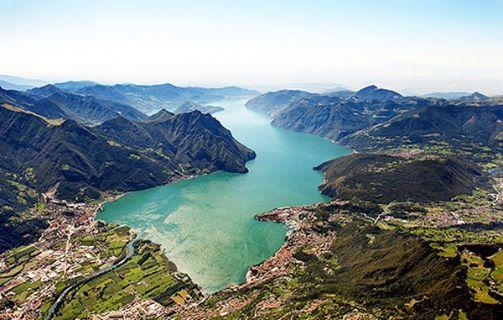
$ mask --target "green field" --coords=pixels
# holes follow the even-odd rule
[[[175,268],[164,256],[157,245],[146,242],[140,242],[135,253],[128,262],[116,269],[96,278],[82,285],[75,291],[69,294],[55,319],[69,319],[84,318],[93,314],[98,314],[118,309],[138,298],[150,298],[163,305],[168,306],[178,303],[183,303],[188,297],[187,292],[193,289],[191,283],[185,283],[174,277]]]

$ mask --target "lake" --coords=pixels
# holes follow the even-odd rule
[[[163,245],[166,254],[177,266],[179,270],[186,273],[209,294],[229,285],[243,283],[248,267],[261,262],[274,254],[284,242],[287,228],[282,224],[254,221],[254,215],[277,207],[310,204],[328,200],[319,193],[317,187],[322,181],[322,174],[311,168],[324,161],[350,153],[349,150],[320,137],[289,131],[271,126],[269,117],[249,110],[244,107],[245,100],[233,101],[223,101],[215,104],[224,107],[225,111],[213,115],[230,130],[235,138],[257,153],[257,158],[247,163],[249,174],[233,174],[220,172],[176,183],[127,194],[122,198],[107,204],[97,218],[109,222],[126,224],[140,231],[142,237]]]

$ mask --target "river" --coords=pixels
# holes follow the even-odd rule
[[[261,262],[274,254],[284,242],[286,231],[285,225],[269,222],[258,222],[253,219],[254,215],[280,206],[309,204],[328,200],[316,189],[322,180],[322,174],[311,169],[323,161],[350,153],[347,149],[315,136],[292,132],[271,126],[269,117],[249,110],[244,107],[245,100],[216,102],[226,110],[213,115],[241,142],[256,151],[257,158],[247,163],[249,174],[233,174],[220,172],[172,184],[131,193],[111,203],[107,203],[96,218],[109,222],[126,224],[141,231],[143,237],[163,245],[166,254],[178,267],[180,271],[185,272],[208,293],[216,292],[228,285],[242,283],[250,266]]]

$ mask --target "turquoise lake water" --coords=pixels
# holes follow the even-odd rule
[[[249,174],[233,174],[220,172],[173,184],[130,193],[115,202],[107,203],[97,218],[109,222],[126,224],[141,231],[143,237],[163,245],[167,256],[177,265],[179,270],[186,273],[209,294],[229,285],[243,283],[248,267],[261,262],[274,254],[284,242],[286,231],[285,225],[269,222],[258,222],[253,219],[254,215],[280,206],[309,204],[328,200],[316,189],[322,180],[322,174],[311,169],[323,161],[350,153],[350,151],[323,138],[284,130],[270,126],[270,117],[249,110],[244,107],[245,101],[224,101],[217,104],[227,109],[214,115],[224,126],[231,130],[234,137],[257,153],[257,158],[247,163]]]

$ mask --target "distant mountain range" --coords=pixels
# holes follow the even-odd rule
[[[284,109],[290,105],[295,103],[302,99],[309,98],[316,98],[328,96],[336,98],[366,101],[377,100],[382,101],[396,99],[402,97],[399,93],[390,90],[377,88],[378,87],[372,85],[355,92],[348,90],[341,90],[329,92],[323,94],[311,93],[306,91],[294,90],[282,90],[273,92],[269,92],[250,99],[246,104],[249,109],[270,114],[275,114]]]
[[[369,86],[364,88],[351,95],[350,98],[352,97],[361,100],[376,100],[383,101],[401,98],[403,96],[398,93],[394,91],[386,89],[379,88],[374,85]]]
[[[352,96],[355,92],[350,90],[340,90],[336,91],[332,91],[325,93],[325,95],[330,96],[342,98],[348,98]]]
[[[145,120],[147,116],[134,108],[130,106],[110,101],[97,99],[91,96],[85,96],[68,93],[52,85],[47,85],[42,87],[30,89],[25,92],[21,92],[10,90],[6,90],[0,89],[0,103],[5,102],[9,103],[22,109],[30,111],[51,119],[61,118],[74,120],[89,125],[95,125],[116,117],[121,116],[133,120]]]
[[[460,144],[476,143],[480,145],[500,148],[503,141],[503,99],[496,97],[489,97],[477,92],[451,100],[435,98],[405,97],[391,90],[369,86],[353,93],[345,91],[341,94],[333,93],[322,95],[299,91],[285,90],[267,93],[253,98],[245,104],[250,109],[271,114],[273,125],[291,130],[319,135],[359,150],[367,150],[373,148],[417,143],[422,144],[434,141],[438,143],[456,138]]]
[[[170,84],[152,85],[119,84],[111,86],[99,85],[84,87],[71,91],[74,93],[92,96],[99,99],[112,101],[132,106],[145,113],[150,114],[158,111],[163,108],[169,110],[173,110],[177,108],[187,101],[203,104],[229,98],[251,97],[259,93],[255,91],[236,87],[212,88],[188,87],[178,87]]]
[[[15,84],[2,80],[0,80],[0,88],[2,88],[8,90],[14,90],[23,91],[34,87],[27,85],[19,85]]]
[[[170,84],[147,85],[127,84],[104,85],[93,81],[85,80],[81,81],[70,81],[51,84],[50,90],[59,89],[69,94],[74,94],[94,97],[101,101],[108,101],[133,107],[143,113],[152,114],[162,109],[166,109],[172,111],[180,107],[187,102],[205,104],[228,98],[247,98],[260,94],[256,91],[233,86],[217,88],[189,87],[181,87]],[[34,80],[5,75],[0,75],[0,88],[7,90],[26,91],[34,88],[47,91],[47,82],[40,80]],[[47,93],[42,96],[33,92],[32,96],[36,95],[39,99],[48,97]]]
[[[317,94],[299,90],[279,90],[281,91],[270,92],[257,96],[247,101],[246,106],[247,107],[252,110],[266,113],[271,114],[275,113],[285,108],[291,104],[301,99],[306,98],[315,97],[319,95]]]
[[[93,86],[95,85],[99,85],[99,83],[93,81],[83,80],[81,81],[70,81],[59,83],[55,83],[54,86],[60,89],[69,91],[81,89],[85,87]]]
[[[458,100],[467,103],[482,103],[490,100],[491,99],[487,96],[478,92],[474,92],[474,93],[469,95],[458,98]]]
[[[370,100],[365,100],[355,94],[347,98],[342,98],[335,96],[319,96],[307,99],[303,99],[291,104],[286,108],[274,115],[272,122],[273,125],[291,130],[310,133],[323,136],[336,141],[350,134],[373,125],[387,121],[401,112],[429,102],[418,99],[394,100],[396,99],[378,100],[374,99]]]
[[[26,88],[30,88],[42,86],[47,84],[48,82],[41,80],[24,78],[10,75],[6,75],[2,74],[1,76],[0,74],[0,81],[3,81],[6,86],[5,87],[1,85],[0,86],[1,87],[5,89],[19,90],[23,90],[24,89],[19,89],[22,87]],[[10,88],[6,87],[9,85],[13,86],[17,86],[18,88],[13,88],[15,87]]]
[[[174,110],[175,114],[198,110],[208,114],[224,110],[221,107],[201,104],[196,101],[214,101],[231,97],[235,98],[252,95],[255,91],[234,87],[210,89],[202,88],[183,88],[170,85],[148,86],[127,85],[105,86],[89,81],[71,81],[29,89],[23,92],[15,90],[7,90],[0,88],[0,102],[7,102],[18,107],[41,115],[50,119],[61,118],[74,120],[87,125],[96,125],[118,116],[137,121],[145,120],[148,116],[138,109],[146,110],[151,113],[163,109]],[[186,100],[190,98],[195,100]]]
[[[464,92],[461,91],[457,92],[435,92],[427,94],[421,95],[421,97],[428,98],[439,98],[448,100],[461,98],[462,97],[468,96],[471,94],[468,92]]]
[[[191,112],[197,110],[202,112],[203,113],[207,113],[211,114],[222,111],[225,109],[223,108],[218,106],[208,105],[203,105],[193,102],[188,101],[184,103],[173,112],[178,113],[184,113]]]

